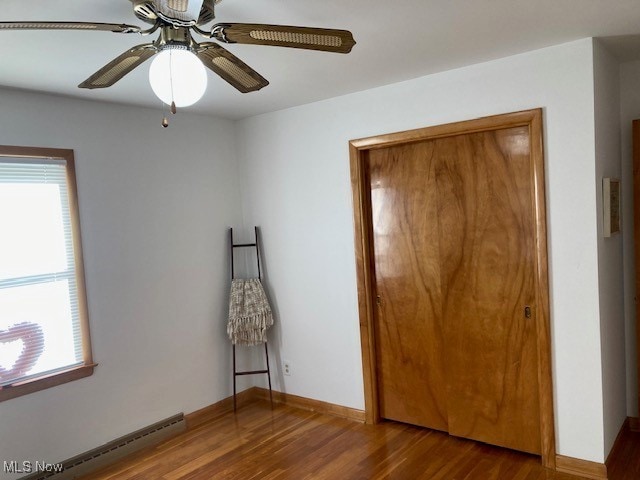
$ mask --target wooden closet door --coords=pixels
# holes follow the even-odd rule
[[[535,277],[535,225],[532,208],[530,142],[528,126],[440,138],[435,148],[440,248],[440,269],[448,388],[447,401],[449,430],[451,434],[532,453],[541,454],[539,399],[534,295]]]
[[[371,151],[368,164],[371,198],[376,290],[378,298],[374,320],[379,407],[380,415],[384,418],[447,431],[446,384],[444,359],[439,260],[439,238],[437,202],[432,142],[423,142],[414,144]]]
[[[541,453],[539,401],[534,295],[535,253],[531,182],[530,140],[528,126],[464,134],[369,151],[367,163],[371,198],[372,234],[377,303],[374,321],[379,408],[381,417],[447,431],[451,434],[532,453]]]

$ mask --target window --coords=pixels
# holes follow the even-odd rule
[[[87,315],[76,190],[73,151],[69,150],[29,148],[0,146],[0,401],[5,400],[91,375],[93,370]]]

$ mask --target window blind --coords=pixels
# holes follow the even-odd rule
[[[0,387],[83,364],[82,332],[80,325],[72,227],[66,161],[57,159],[25,159],[0,157]]]

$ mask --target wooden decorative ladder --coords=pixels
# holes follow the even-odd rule
[[[268,351],[266,340],[264,344],[266,363],[266,369],[261,370],[241,371],[237,371],[236,358],[236,345],[233,343],[233,399],[234,413],[237,408],[236,396],[237,382],[237,377],[240,376],[262,374],[266,374],[268,379],[270,402],[273,407],[273,400]],[[258,227],[254,226],[255,239],[255,243],[234,244],[233,235],[233,228],[229,228],[230,248],[231,280],[235,279],[234,260],[234,249],[239,248],[255,248],[258,272],[258,279],[261,280],[261,276],[260,255],[258,239]]]

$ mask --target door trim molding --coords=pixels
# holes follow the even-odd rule
[[[633,155],[632,159],[633,165],[632,169],[633,173],[633,217],[634,227],[633,236],[635,260],[635,296],[639,299],[640,291],[640,120],[637,119],[632,121],[632,143]],[[640,307],[636,306],[635,324],[636,326],[636,375],[640,383]],[[637,393],[638,408],[640,417],[640,387]]]
[[[368,192],[366,166],[370,150],[385,148],[397,145],[457,135],[523,126],[528,126],[531,140],[531,184],[533,215],[535,223],[535,239],[536,281],[535,290],[537,310],[535,316],[536,320],[542,463],[545,467],[555,469],[556,462],[551,353],[547,240],[544,161],[542,131],[542,108],[524,111],[370,137],[350,141],[350,166],[354,214],[355,248],[359,315],[363,368],[365,403],[365,417],[367,424],[380,422],[376,368],[374,320],[373,263],[371,206]]]

